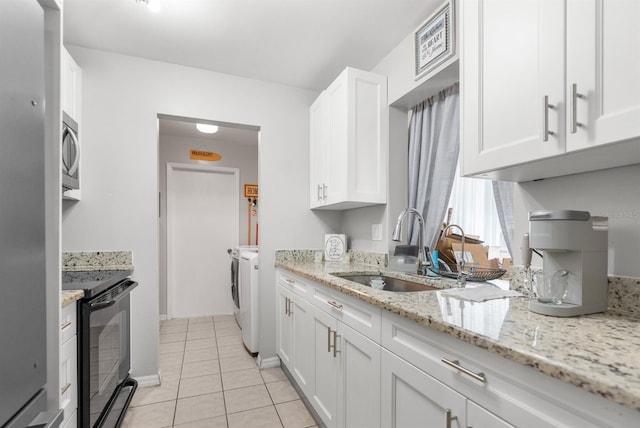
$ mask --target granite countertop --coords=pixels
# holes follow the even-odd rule
[[[550,317],[529,312],[527,297],[495,299],[480,303],[461,300],[447,296],[441,291],[398,293],[378,290],[330,275],[339,272],[379,272],[383,268],[353,261],[349,263],[318,262],[276,257],[276,266],[325,285],[341,292],[405,317],[425,326],[438,330],[512,361],[532,368],[552,377],[571,384],[616,403],[640,411],[640,316],[611,310],[605,313],[567,318]],[[455,280],[439,279],[424,279],[421,282],[443,289],[457,286]],[[401,278],[402,274],[389,273]]]
[[[84,295],[84,290],[62,290],[61,295],[61,309],[81,299]]]

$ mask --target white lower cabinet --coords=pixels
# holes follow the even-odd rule
[[[64,418],[61,426],[65,428],[72,428],[77,426],[77,394],[78,390],[77,377],[77,347],[76,324],[76,304],[74,303],[63,307],[60,314],[60,355],[59,386],[60,390],[59,407],[64,411]]]
[[[290,305],[293,298],[293,293],[281,286],[278,287],[277,328],[277,352],[283,364],[289,369],[293,360],[293,319],[290,312]]]
[[[470,428],[479,428],[483,427],[492,428],[514,428],[515,426],[510,424],[471,401],[467,400],[467,426]]]
[[[277,347],[280,358],[323,422],[328,427],[380,427],[380,345],[347,325],[341,319],[353,322],[363,321],[363,330],[372,323],[378,326],[377,332],[379,336],[379,309],[372,307],[369,314],[363,311],[368,305],[358,302],[353,302],[346,298],[339,299],[323,286],[314,283],[311,294],[313,304],[287,288],[281,281],[278,290],[278,330]],[[330,296],[329,305],[323,300]]]
[[[386,350],[382,350],[381,383],[382,402],[381,413],[381,424],[385,427],[409,428],[418,427],[432,427],[465,428],[465,410],[466,398],[409,363]]]
[[[369,427],[374,428],[386,425],[381,424],[379,411],[381,402],[380,387],[381,348],[379,344],[374,342],[346,325],[338,322],[338,349],[340,357],[340,366],[338,380],[339,385],[338,406],[338,425],[342,427]]]
[[[313,321],[314,354],[315,358],[314,366],[313,391],[310,397],[312,405],[327,427],[380,427],[379,413],[380,397],[380,345],[374,342],[338,320],[332,314],[310,304],[309,308]]]
[[[278,355],[324,424],[329,428],[430,427],[466,428],[547,427],[569,427],[638,426],[638,413],[628,408],[619,406],[567,383],[551,378],[532,369],[500,357],[456,338],[336,291],[326,286],[277,269],[278,287]]]

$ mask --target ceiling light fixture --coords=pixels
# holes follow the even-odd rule
[[[135,0],[137,4],[141,4],[147,7],[149,11],[155,12],[159,12],[160,10],[159,0]]]
[[[214,125],[198,123],[197,122],[196,127],[200,132],[209,134],[216,133],[218,130],[218,126]]]

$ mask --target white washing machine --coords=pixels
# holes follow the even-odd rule
[[[258,321],[259,312],[258,308],[259,304],[259,255],[257,247],[240,247],[239,252],[239,274],[238,283],[240,306],[240,320],[242,331],[242,336],[245,347],[252,353],[258,353]]]

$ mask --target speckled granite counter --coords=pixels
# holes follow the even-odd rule
[[[132,255],[132,251],[98,251],[96,252],[66,252],[62,254],[62,271],[81,271],[104,270],[133,270]]]
[[[61,295],[61,309],[71,304],[84,297],[84,290],[62,290]]]
[[[480,303],[469,302],[446,296],[440,291],[430,291],[410,293],[396,293],[378,290],[330,275],[339,272],[378,272],[382,263],[365,264],[353,258],[350,263],[317,263],[302,255],[292,257],[289,251],[276,255],[276,266],[407,318],[425,326],[445,333],[495,354],[531,368],[627,407],[640,411],[640,316],[616,311],[599,314],[569,318],[558,318],[539,315],[529,311],[527,298],[496,299]],[[440,288],[455,287],[455,281],[423,279],[424,283]],[[628,279],[631,285],[639,286],[637,279]]]

